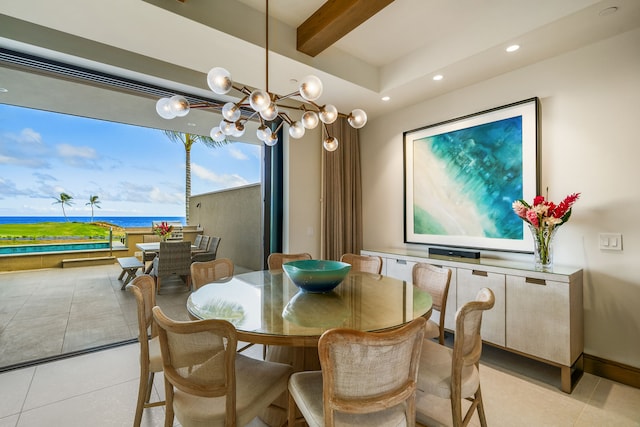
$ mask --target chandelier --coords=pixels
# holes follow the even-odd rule
[[[268,43],[269,21],[268,0],[265,0],[266,4],[265,20],[266,36],[265,60],[266,88],[263,90],[234,85],[231,75],[225,68],[215,67],[208,72],[207,81],[209,87],[216,95],[226,95],[233,90],[239,93],[238,102],[204,102],[191,104],[183,95],[176,95],[159,99],[156,104],[156,111],[162,118],[169,119],[186,116],[191,109],[206,108],[220,111],[223,118],[219,124],[211,129],[210,135],[212,139],[218,142],[224,141],[228,136],[239,137],[244,135],[246,122],[257,118],[260,123],[256,136],[268,146],[274,146],[278,141],[278,133],[285,122],[289,127],[289,136],[297,139],[303,137],[306,129],[314,129],[322,122],[324,150],[334,151],[338,148],[339,140],[328,133],[327,125],[336,121],[338,117],[346,117],[350,126],[356,129],[362,128],[367,123],[367,115],[362,109],[355,109],[348,114],[339,113],[333,104],[321,104],[315,103],[322,94],[323,86],[321,80],[313,75],[306,76],[299,82],[298,91],[282,96],[269,91],[269,47]],[[282,101],[299,97],[304,101],[298,106],[287,105]],[[298,111],[302,113],[299,118],[294,120],[283,110]]]

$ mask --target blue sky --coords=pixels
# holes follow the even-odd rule
[[[74,197],[74,204],[65,208],[68,216],[90,216],[90,206],[85,206],[91,195],[98,195],[101,209],[95,209],[95,216],[184,216],[185,170],[185,151],[183,145],[171,141],[159,130],[97,120],[0,104],[0,216],[62,216],[61,205],[53,203],[62,191]],[[235,143],[216,148],[210,148],[201,143],[195,143],[191,149],[192,195],[200,194],[259,182],[261,173],[261,146],[251,144]]]

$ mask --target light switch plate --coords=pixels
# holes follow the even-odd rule
[[[622,233],[599,233],[599,249],[603,250],[612,251],[622,251]]]

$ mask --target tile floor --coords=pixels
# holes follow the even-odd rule
[[[43,270],[39,272],[0,273],[0,353],[5,357],[14,351],[37,356],[36,347],[54,354],[67,350],[105,343],[105,339],[135,336],[135,308],[128,292],[120,292],[119,270],[117,266],[66,269],[63,281],[59,274],[64,270]],[[0,373],[0,427],[22,427],[49,426],[84,427],[131,426],[138,386],[138,344],[128,344],[122,346]],[[491,427],[510,426],[585,426],[610,427],[640,426],[640,390],[585,373],[571,395],[559,391],[559,370],[485,345],[481,369],[481,379],[488,422]],[[427,402],[433,407],[426,424],[435,427],[452,425],[448,401],[427,397]],[[159,296],[158,303],[174,317],[185,316],[184,303],[188,293],[176,287],[174,292]],[[142,426],[163,426],[164,407],[145,409]],[[153,396],[159,399],[163,394],[162,375],[157,375]],[[33,329],[34,334],[21,344],[25,328]],[[262,354],[261,347],[255,346],[250,350],[257,358]],[[106,332],[96,332],[103,323],[111,323]],[[20,276],[21,286],[16,286],[14,276]],[[254,420],[252,427],[263,426],[259,420]],[[62,288],[63,292],[53,293],[54,286]],[[478,426],[478,419],[474,416],[471,425]],[[31,320],[37,312],[41,321]]]
[[[0,367],[42,358],[46,358],[135,338],[137,334],[136,302],[132,293],[120,289],[123,283],[117,279],[121,270],[118,264],[103,266],[33,270],[0,273]],[[181,281],[163,286],[163,293],[157,296],[157,304],[174,316],[186,319],[185,303],[189,294]]]

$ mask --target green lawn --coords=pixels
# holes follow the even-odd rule
[[[84,241],[89,240],[93,241],[108,240],[109,236],[109,228],[113,227],[113,236],[114,240],[118,240],[125,235],[124,229],[118,226],[106,223],[101,223],[67,222],[62,223],[54,222],[41,222],[43,223],[25,224],[0,224],[0,245],[32,244],[35,243],[49,243],[52,241]]]

